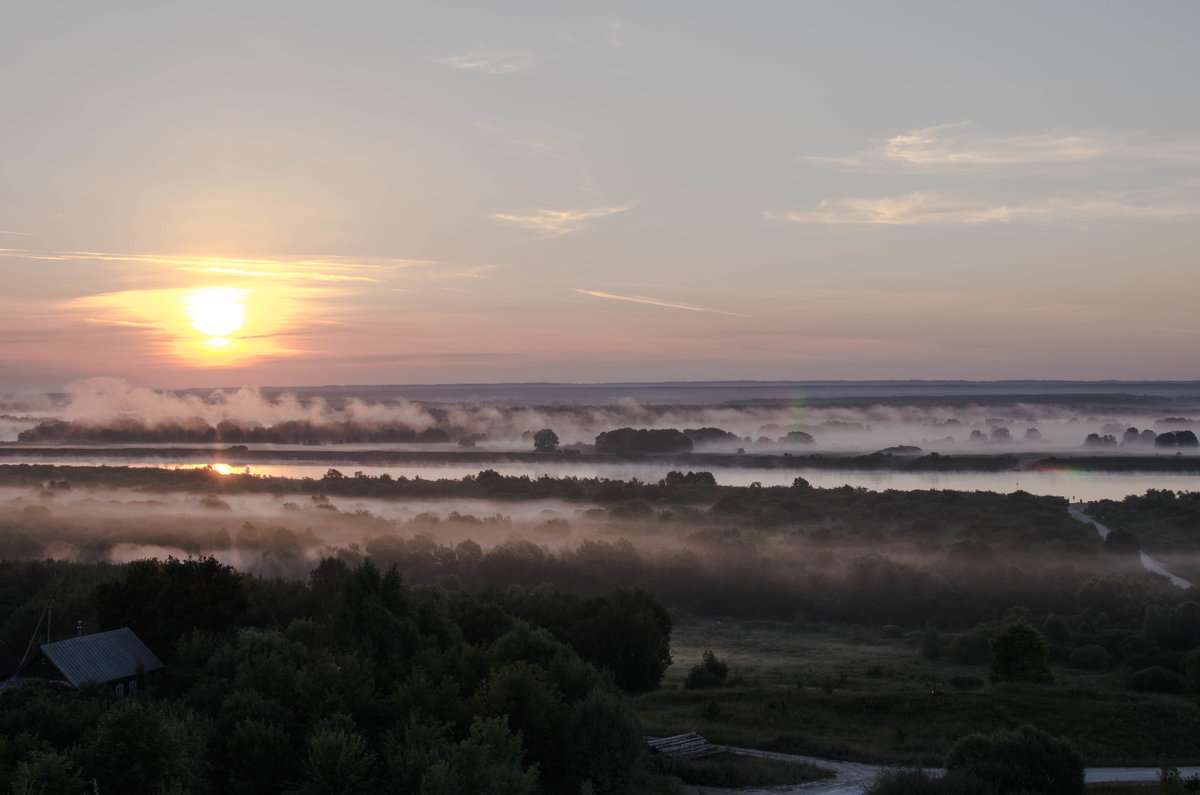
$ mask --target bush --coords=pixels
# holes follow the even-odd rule
[[[946,771],[966,774],[976,777],[999,793],[1034,792],[1046,795],[1084,795],[1084,761],[1078,750],[1069,742],[1027,724],[1011,731],[999,731],[991,735],[972,734],[962,738],[952,748],[945,761]]]
[[[1008,625],[991,643],[993,656],[989,676],[993,683],[1006,681],[1050,684],[1054,683],[1054,675],[1047,662],[1048,646],[1042,634],[1028,623],[1022,620]]]
[[[975,628],[954,638],[950,644],[950,655],[955,662],[962,664],[987,664],[991,659],[992,654],[990,642],[991,638],[987,631],[981,628]]]
[[[1130,676],[1128,683],[1130,689],[1143,692],[1170,693],[1180,693],[1186,689],[1186,682],[1181,676],[1161,666],[1154,666],[1136,672]]]
[[[1189,687],[1192,692],[1200,692],[1200,650],[1196,650],[1187,655],[1181,663],[1186,674],[1186,681]]]
[[[700,689],[724,686],[727,682],[728,676],[728,666],[717,658],[712,651],[708,650],[703,655],[702,663],[692,668],[685,680],[684,687],[690,689]]]

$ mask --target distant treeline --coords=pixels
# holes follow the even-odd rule
[[[453,427],[431,427],[419,431],[400,423],[372,423],[357,421],[333,421],[289,420],[266,426],[258,424],[248,425],[225,419],[213,425],[201,418],[150,423],[131,418],[112,419],[101,424],[60,420],[47,420],[18,433],[18,441],[27,443],[64,442],[93,443],[218,443],[241,444],[298,444],[311,445],[357,443],[431,443],[457,441],[479,442],[484,437]],[[620,455],[689,452],[696,445],[704,446],[745,444],[751,441],[723,429],[712,427],[677,429],[637,429],[627,427],[601,433],[595,439],[596,452]],[[779,442],[811,443],[814,439],[807,433],[791,432]]]
[[[200,417],[187,420],[149,424],[133,418],[114,419],[101,424],[52,420],[45,421],[18,434],[18,441],[34,443],[49,442],[126,443],[231,443],[305,444],[310,445],[337,443],[442,443],[451,441],[450,432],[436,427],[417,431],[405,425],[396,423],[368,423],[349,421],[318,423],[306,420],[283,421],[269,426],[243,424],[227,420],[211,425]]]
[[[727,495],[746,494],[750,487],[720,486],[710,472],[695,472],[690,478],[676,472],[656,482],[595,477],[503,475],[489,469],[457,479],[434,480],[382,474],[374,477],[361,472],[348,474],[331,467],[320,479],[219,472],[207,467],[177,469],[111,466],[58,466],[50,464],[0,465],[0,485],[35,487],[53,482],[62,487],[108,487],[137,489],[152,492],[310,494],[379,499],[446,498],[513,500],[557,499],[606,503],[637,499],[691,504],[717,501]],[[763,487],[754,493],[769,496],[788,493],[789,486]],[[881,455],[855,458],[904,462],[910,458]],[[809,485],[802,477],[796,477],[792,484]],[[845,487],[856,494],[868,490]]]

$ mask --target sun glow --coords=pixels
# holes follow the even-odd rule
[[[147,346],[147,351],[164,356],[168,360],[201,367],[241,366],[271,358],[297,355],[303,350],[285,342],[300,339],[311,321],[313,303],[335,291],[331,288],[302,287],[263,277],[244,287],[218,284],[114,292],[76,299],[71,306],[82,311],[88,321],[122,329],[128,341],[136,337]]]
[[[228,344],[227,336],[241,329],[245,320],[246,290],[237,288],[216,286],[195,289],[185,294],[183,301],[186,312],[194,329],[200,333],[223,341],[219,345]]]

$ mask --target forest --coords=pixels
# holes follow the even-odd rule
[[[242,574],[211,559],[172,559],[113,566],[45,561],[0,562],[0,601],[7,616],[28,607],[28,594],[54,593],[55,610],[99,629],[131,626],[167,665],[161,673],[146,674],[136,697],[116,701],[96,690],[68,691],[28,681],[0,696],[0,785],[13,791],[99,792],[573,792],[630,792],[638,775],[643,743],[637,717],[623,691],[655,687],[669,662],[670,620],[662,606],[642,591],[619,590],[591,600],[562,594],[544,601],[512,600],[490,592],[449,594],[435,588],[409,587],[396,569],[326,559],[304,580],[263,579]]]
[[[47,598],[53,596],[61,632],[132,627],[167,665],[131,702],[27,686],[0,695],[2,773],[10,784],[58,776],[71,784],[124,790],[129,771],[106,768],[115,739],[136,723],[138,738],[157,738],[150,790],[324,792],[337,777],[364,791],[403,779],[414,792],[467,791],[483,785],[468,772],[485,767],[498,792],[666,791],[668,777],[644,753],[642,736],[703,728],[721,743],[903,763],[935,764],[987,714],[1006,715],[998,729],[1029,722],[1073,741],[1093,764],[1146,759],[1149,746],[1176,760],[1200,759],[1193,733],[1147,728],[1126,746],[1061,718],[1086,714],[1092,724],[1114,709],[1134,722],[1177,708],[1175,727],[1200,689],[1200,594],[1144,570],[1132,550],[1171,551],[1174,564],[1194,560],[1196,495],[1163,491],[1091,507],[1113,530],[1107,540],[1069,514],[1063,498],[983,492],[818,489],[797,477],[789,487],[720,487],[707,471],[673,472],[658,482],[503,476],[488,470],[458,480],[430,481],[329,473],[319,480],[291,480],[192,470],[28,466],[0,467],[0,640],[22,649]],[[868,693],[909,734],[838,748],[835,733],[795,733],[823,710],[845,709]],[[798,651],[768,671],[746,633],[765,633],[778,648],[836,645],[880,656],[876,662],[821,665]],[[954,711],[955,736],[936,734],[905,706],[931,690],[956,696],[929,704]],[[684,681],[706,645],[738,665],[707,687]],[[997,644],[1022,631],[1034,658],[997,663]],[[251,744],[271,749],[261,765],[238,757]]]

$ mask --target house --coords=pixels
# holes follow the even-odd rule
[[[41,645],[40,652],[21,668],[17,676],[23,679],[37,679],[59,683],[77,689],[89,683],[100,686],[107,692],[119,697],[136,691],[140,675],[161,669],[164,665],[137,636],[127,627],[111,631],[75,637]]]

